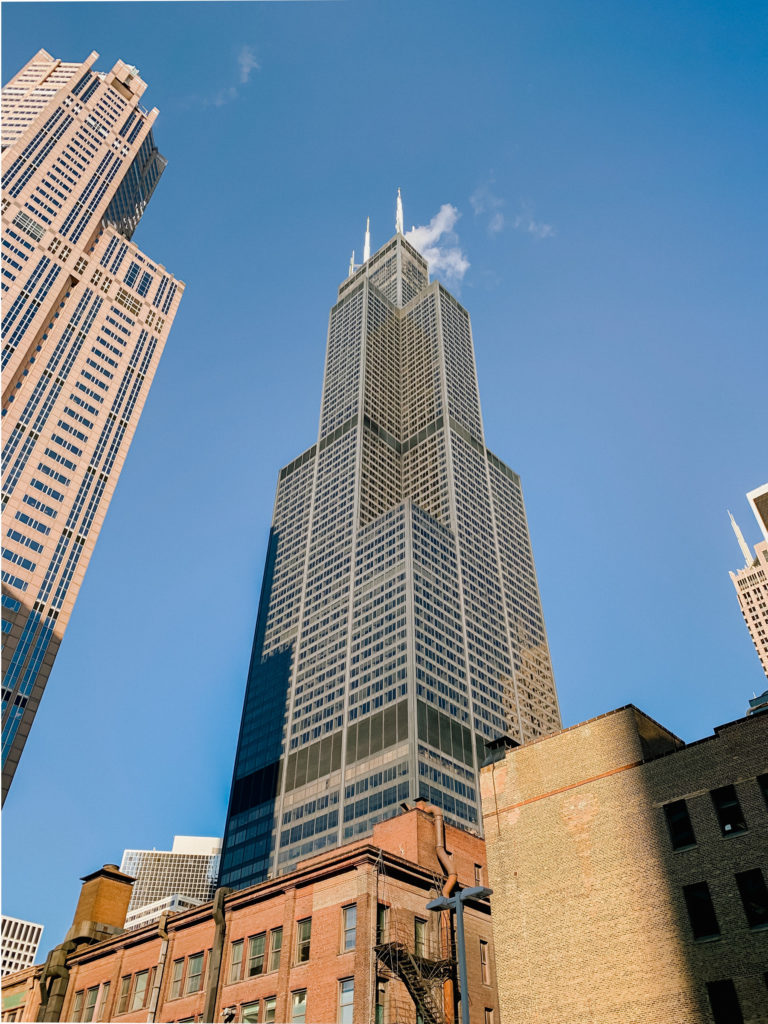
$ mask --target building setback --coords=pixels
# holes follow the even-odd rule
[[[628,1024],[631,1020],[648,1024],[764,1024],[768,1018],[768,900],[766,862],[768,847],[768,714],[759,714],[716,728],[714,736],[687,745],[631,705],[511,751],[482,771],[482,788],[502,1021],[506,1024]]]
[[[484,757],[484,740],[506,732],[526,740],[559,728],[559,713],[519,477],[485,446],[469,314],[439,282],[429,280],[427,263],[403,236],[400,209],[395,236],[371,257],[367,240],[364,261],[341,285],[330,316],[318,441],[280,471],[224,839],[221,883],[239,888],[292,867],[299,859],[370,833],[375,824],[396,812],[399,801],[419,796],[442,808],[451,824],[481,831],[477,774]]]
[[[132,928],[157,920],[165,910],[174,911],[193,907],[211,899],[216,888],[220,859],[221,839],[212,837],[175,836],[171,851],[125,849],[120,866],[122,872],[134,878],[131,898],[126,919],[126,928]]]
[[[185,287],[129,241],[167,163],[154,145],[153,128],[158,110],[146,111],[139,101],[146,87],[135,68],[118,61],[108,73],[94,71],[96,52],[80,63],[64,63],[42,49],[3,89],[2,265],[3,337],[3,532],[2,555],[3,655],[2,725],[3,801],[10,786]]]
[[[19,1021],[220,1021],[311,1024],[445,1024],[455,1021],[456,963],[447,914],[426,911],[426,904],[442,892],[482,882],[486,871],[483,840],[443,824],[440,813],[425,803],[375,826],[372,838],[356,841],[303,862],[291,873],[242,891],[218,890],[213,902],[128,933],[117,931],[130,897],[131,879],[110,865],[86,878],[74,923],[66,938],[73,945],[54,949],[45,964],[11,977],[4,987],[4,1007]],[[498,1024],[493,937],[487,900],[466,903],[465,915],[470,1024]]]
[[[11,917],[2,914],[2,977],[33,964],[38,950],[43,930],[42,925]]]
[[[745,567],[735,572],[730,572],[730,577],[735,587],[742,615],[766,676],[768,676],[768,483],[748,493],[747,497],[764,539],[756,545],[752,554],[732,515],[731,522],[745,561]]]

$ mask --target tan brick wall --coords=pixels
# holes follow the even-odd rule
[[[768,966],[768,933],[748,929],[733,872],[765,864],[768,845],[768,812],[754,780],[768,762],[768,715],[761,723],[745,719],[707,740],[643,764],[648,745],[639,734],[653,729],[629,707],[509,753],[506,760],[483,770],[482,787],[502,1018],[505,1024],[540,1022],[607,1024],[692,1024],[711,1020],[704,982],[733,977],[747,1022],[768,1022],[763,972]],[[723,933],[719,942],[693,942],[680,888],[686,883],[705,880],[710,886]],[[745,835],[722,839],[708,790],[735,781],[750,828]],[[661,804],[686,797],[698,840],[695,850],[672,852]]]

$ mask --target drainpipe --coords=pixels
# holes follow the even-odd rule
[[[458,886],[458,875],[455,868],[453,855],[447,852],[445,846],[445,834],[444,817],[441,809],[420,801],[416,804],[423,810],[432,813],[435,827],[435,850],[438,861],[447,877],[442,889],[442,895],[447,898],[451,896]],[[443,993],[444,1007],[449,1015],[450,1020],[455,1020],[455,999],[453,978],[447,978],[443,985]],[[449,914],[447,925],[448,940],[447,944],[449,955],[451,946],[451,918]]]
[[[215,891],[212,910],[212,916],[215,923],[215,931],[208,971],[206,999],[202,1020],[208,1022],[213,1022],[219,987],[222,957],[226,933],[226,925],[224,909],[225,897],[233,890],[229,887],[220,887]]]
[[[160,917],[157,924],[157,933],[162,940],[160,953],[155,972],[147,1019],[148,1024],[152,1024],[156,1019],[157,1008],[162,984],[169,943],[169,938],[167,927],[169,912],[165,911]]]

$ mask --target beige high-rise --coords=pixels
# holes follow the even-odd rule
[[[730,576],[736,590],[742,614],[766,676],[768,676],[768,483],[746,494],[764,538],[755,546],[753,555],[732,516],[731,521],[745,561],[745,567],[735,572],[730,572]]]
[[[3,336],[3,663],[2,718],[3,800],[13,777],[185,287],[129,241],[166,164],[155,146],[152,129],[158,110],[147,111],[138,103],[146,87],[136,69],[119,61],[108,73],[94,71],[95,52],[81,63],[64,63],[42,50],[3,88],[2,268]]]

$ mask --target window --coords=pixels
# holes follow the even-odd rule
[[[720,826],[722,835],[726,836],[746,831],[747,827],[734,786],[728,785],[711,791],[711,795]]]
[[[202,978],[204,954],[200,953],[189,957],[185,993],[188,994],[196,992],[200,990],[202,986]]]
[[[664,805],[663,809],[665,816],[673,850],[683,849],[695,845],[696,841],[685,800],[679,800]]]
[[[339,1024],[353,1024],[354,1002],[354,979],[350,978],[339,981],[339,1007],[338,1020]]]
[[[377,907],[376,941],[380,944],[387,941],[388,927],[388,914],[389,908],[384,904],[379,903]]]
[[[131,980],[131,975],[121,978],[121,987],[118,1004],[117,1014],[121,1014],[127,1011]],[[180,962],[183,968],[183,961]]]
[[[237,940],[231,944],[231,950],[229,976],[229,984],[234,983],[240,980],[242,976],[242,962],[243,956],[244,940]]]
[[[310,955],[311,925],[311,918],[300,920],[297,924],[297,934],[296,955],[295,962],[298,964],[308,962]]]
[[[259,1001],[242,1004],[240,1020],[244,1024],[257,1024],[259,1011]]]
[[[426,957],[426,920],[416,917],[414,920],[414,952],[416,956],[422,957]]]
[[[292,993],[291,998],[291,1024],[305,1024],[306,1020],[306,990],[300,990]]]
[[[342,951],[354,950],[356,944],[356,928],[357,908],[356,904],[342,908]]]
[[[135,975],[133,991],[133,997],[131,1001],[131,1012],[144,1006],[146,996],[147,984],[149,971],[142,971]]]
[[[491,984],[490,976],[489,959],[488,942],[480,940],[480,958],[482,982],[487,985]]]
[[[479,886],[483,884],[483,872],[482,865],[478,864],[474,864],[474,881],[476,886]]]
[[[85,1022],[89,1022],[93,1020],[95,1008],[99,989],[98,985],[88,989],[86,994],[82,1020]]]
[[[83,1002],[84,991],[81,990],[75,993],[75,998],[71,1018],[73,1022],[79,1022],[81,1019],[82,1006]]]
[[[485,1008],[484,1013],[484,1024],[494,1024],[494,1012],[492,1008]]]
[[[375,1014],[374,1024],[384,1024],[385,1017],[386,997],[386,981],[379,980],[377,983],[376,995]]]
[[[757,781],[765,803],[768,808],[768,773],[757,776]]]
[[[110,982],[106,982],[101,987],[101,994],[99,999],[96,1017],[96,1021],[103,1021],[106,1017],[106,1004],[110,989]]]
[[[758,928],[768,926],[768,890],[761,870],[757,868],[745,872],[737,873],[736,879],[747,920],[751,928]]]
[[[743,1017],[733,981],[727,979],[718,981],[706,983],[707,992],[715,1024],[743,1024]]]
[[[261,933],[258,935],[250,937],[249,942],[249,951],[247,971],[247,976],[250,977],[261,975],[264,971],[265,950],[266,942],[266,933]]]
[[[181,995],[181,991],[184,965],[184,959],[174,960],[170,994],[171,999],[177,998]],[[121,989],[121,1004],[123,994]],[[127,993],[126,995],[126,1003],[127,1001]],[[123,1012],[119,1010],[117,1012]]]
[[[282,944],[283,932],[282,926],[272,930],[270,936],[269,971],[277,971],[279,968]]]
[[[264,1024],[273,1024],[276,1020],[276,997],[269,997],[264,1000]]]
[[[720,936],[720,929],[706,881],[683,886],[683,894],[687,910],[694,939],[710,938]]]

